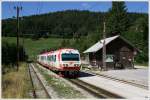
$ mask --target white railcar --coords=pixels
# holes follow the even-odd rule
[[[63,75],[78,75],[80,68],[81,65],[80,54],[78,50],[67,48],[63,49],[61,49],[54,51],[48,52],[38,55],[37,60],[39,63],[51,70],[61,73]]]

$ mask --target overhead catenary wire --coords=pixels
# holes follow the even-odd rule
[[[13,18],[14,17],[13,14],[15,13],[13,9],[13,7],[11,7],[11,3],[8,3],[8,8],[9,6],[8,10],[9,9],[8,11],[10,12],[10,16],[11,14]]]
[[[39,13],[39,2],[36,2],[35,5],[35,15],[37,16]],[[34,26],[37,28],[33,30],[33,28],[30,29],[33,31],[30,31],[34,33],[34,34],[39,32],[38,29],[40,29],[36,26],[38,25]],[[38,23],[36,22],[35,22],[36,24]]]
[[[40,10],[39,8],[39,14],[42,14],[43,8],[43,2],[39,2],[40,4],[40,8],[39,6]]]

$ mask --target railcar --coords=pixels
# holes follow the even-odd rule
[[[43,53],[37,56],[37,59],[38,63],[39,63],[45,67],[60,74],[60,75],[67,76],[72,76],[77,77],[79,74],[81,64],[80,55],[79,51],[75,49],[66,48],[64,49],[60,49],[55,51],[51,51],[49,52]]]

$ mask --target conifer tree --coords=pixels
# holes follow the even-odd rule
[[[127,11],[126,7],[125,2],[112,2],[112,8],[110,9],[109,10],[107,19],[105,19],[106,21],[107,30],[106,30],[109,36],[110,34],[110,36],[113,35],[120,34],[121,33],[125,31],[126,31],[126,30],[128,26],[128,22]]]

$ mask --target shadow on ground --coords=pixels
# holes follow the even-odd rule
[[[81,77],[88,77],[95,76],[95,75],[84,72],[82,72],[80,71],[79,75],[79,79]]]

